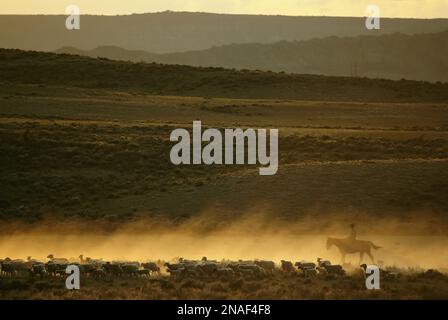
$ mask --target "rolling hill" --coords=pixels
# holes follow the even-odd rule
[[[409,35],[396,34],[377,36],[363,36],[343,38],[337,37],[290,42],[286,41],[277,42],[272,44],[235,44],[216,47],[205,50],[166,54],[156,54],[138,50],[129,50],[112,46],[103,46],[87,51],[81,50],[71,47],[64,47],[54,52],[83,55],[93,57],[105,57],[117,60],[141,61],[198,66],[206,66],[258,70],[307,74],[316,74],[336,76],[357,76],[373,78],[425,80],[426,81],[448,81],[448,31],[438,33]]]
[[[166,95],[213,97],[271,99],[288,99],[330,101],[416,102],[421,101],[448,101],[448,84],[439,83],[435,84],[415,81],[398,81],[348,77],[331,77],[311,75],[304,75],[244,70],[240,71],[221,68],[206,68],[176,65],[169,65],[115,61],[104,58],[97,59],[72,55],[37,52],[28,52],[19,50],[0,49],[0,82],[90,88],[106,88],[116,90],[143,92],[149,94]]]

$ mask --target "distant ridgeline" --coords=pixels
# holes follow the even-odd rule
[[[12,84],[33,84],[37,85],[108,89],[159,95],[236,98],[283,99],[326,101],[402,102],[448,102],[448,83],[431,83],[420,81],[401,81],[348,77],[333,77],[313,75],[305,75],[243,70],[239,71],[221,68],[183,66],[179,65],[164,65],[153,63],[139,63],[116,61],[103,58],[97,59],[72,55],[4,49],[0,49],[0,82]]]
[[[103,46],[90,50],[85,51],[70,47],[62,48],[54,52],[83,55],[93,57],[105,57],[116,60],[153,62],[171,64],[179,64],[197,66],[206,66],[307,74],[312,74],[393,79],[398,80],[403,79],[448,82],[448,30],[443,32],[426,34],[407,35],[403,34],[396,34],[377,36],[361,36],[346,38],[332,37],[303,41],[283,41],[270,44],[232,44],[199,51],[194,51],[166,54],[156,54],[143,51],[128,50],[112,46]]]
[[[53,51],[122,60],[220,67],[294,73],[396,79],[405,79],[435,81],[448,81],[447,63],[448,51],[448,19],[415,19],[381,18],[381,30],[368,30],[365,26],[365,18],[337,17],[242,15],[177,12],[155,13],[113,16],[82,15],[81,30],[70,31],[65,28],[66,17],[62,15],[0,15],[0,47],[26,50]]]
[[[297,41],[334,36],[343,37],[351,37],[361,35],[380,35],[400,32],[405,34],[430,33],[448,30],[448,19],[419,19],[381,18],[381,30],[367,30],[365,26],[365,18],[341,17],[285,16],[254,15],[241,15],[177,12],[154,13],[114,16],[81,15],[81,29],[73,32],[65,28],[66,17],[62,15],[0,15],[0,47],[30,50],[51,51],[69,45],[86,51],[99,46],[109,45],[116,46],[129,50],[142,50],[155,53],[168,53],[208,49],[214,46],[248,43],[272,43],[284,40],[289,41]]]

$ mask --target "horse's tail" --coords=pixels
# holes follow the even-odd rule
[[[376,246],[378,245],[373,244],[373,242],[369,241],[369,243],[372,248],[377,250],[383,248],[380,246]]]

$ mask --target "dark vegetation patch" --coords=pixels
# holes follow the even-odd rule
[[[409,272],[396,279],[381,279],[381,290],[365,290],[364,279],[361,275],[354,275],[330,279],[325,277],[307,278],[293,274],[289,275],[278,273],[264,279],[248,281],[244,279],[214,280],[201,281],[193,279],[187,279],[180,281],[164,276],[156,278],[142,279],[137,278],[109,279],[96,279],[84,277],[82,281],[81,290],[70,291],[65,288],[65,277],[46,277],[42,279],[26,278],[14,278],[0,277],[0,298],[5,299],[147,299],[262,299],[273,299],[277,300],[290,299],[424,299],[448,299],[448,277],[442,274],[437,278],[428,277],[425,273]]]
[[[178,65],[164,65],[152,63],[138,63],[115,61],[103,58],[91,58],[72,55],[5,49],[0,49],[0,72],[2,81],[18,83],[75,86],[73,87],[123,90],[162,95],[244,98],[263,98],[336,101],[382,101],[389,102],[448,101],[448,83],[431,83],[419,81],[397,81],[361,78],[317,76],[243,70],[239,71],[221,68],[205,67],[194,67]]]
[[[18,218],[32,222],[40,220],[42,215],[50,212],[87,218],[128,219],[142,209],[131,201],[120,207],[115,205],[123,199],[136,197],[171,198],[180,193],[192,193],[188,198],[212,197],[218,190],[223,178],[236,186],[244,180],[237,179],[240,171],[247,169],[255,169],[257,166],[210,166],[202,165],[176,166],[170,163],[169,155],[173,143],[168,140],[172,128],[164,125],[121,125],[108,123],[75,121],[71,122],[49,121],[4,122],[0,126],[0,164],[1,168],[0,219],[13,219]],[[390,138],[350,136],[315,136],[295,134],[288,136],[280,136],[279,145],[280,150],[279,175],[289,165],[312,163],[389,160],[394,161],[405,159],[448,159],[448,144],[445,139],[433,138],[394,139]],[[415,204],[408,203],[409,209],[424,203],[430,203],[440,209],[446,209],[447,201],[439,201],[439,194],[448,191],[446,184],[434,182],[420,186],[424,193],[419,196],[412,194],[403,195]],[[333,174],[332,168],[316,173],[315,179],[326,179],[326,175]],[[307,201],[322,199],[322,195],[317,191]],[[417,174],[417,165],[414,178],[421,182],[423,171]],[[180,216],[184,207],[170,209]],[[252,170],[253,179],[258,179],[258,171]],[[193,212],[198,208],[191,207],[188,212]],[[411,189],[407,186],[401,193]],[[365,177],[370,180],[379,177]]]

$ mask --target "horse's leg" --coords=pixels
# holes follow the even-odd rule
[[[363,260],[364,254],[364,252],[362,251],[360,251],[360,257],[359,264],[360,266]]]
[[[372,264],[375,264],[374,258],[370,250],[368,250],[367,253],[370,258],[372,262]]]

